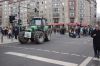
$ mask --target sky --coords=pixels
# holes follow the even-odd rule
[[[97,0],[97,13],[100,13],[100,0]]]

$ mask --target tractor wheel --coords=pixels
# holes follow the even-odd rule
[[[44,37],[45,37],[43,32],[41,31],[36,31],[34,35],[34,39],[36,43],[41,44],[44,42]]]
[[[23,44],[27,43],[29,39],[24,37],[24,33],[26,32],[20,32],[18,36],[18,39],[21,44]]]

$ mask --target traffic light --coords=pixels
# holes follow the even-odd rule
[[[15,20],[15,16],[9,16],[9,22],[12,23],[13,23],[13,20]]]

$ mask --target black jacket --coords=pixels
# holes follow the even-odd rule
[[[100,48],[100,30],[93,30],[91,34],[91,36],[93,39],[93,46],[98,48],[99,50]],[[96,34],[96,36],[92,36],[95,34]]]
[[[19,33],[19,29],[18,28],[14,28],[13,30],[13,34],[16,35],[20,34]]]

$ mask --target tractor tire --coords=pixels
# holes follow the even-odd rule
[[[43,32],[41,31],[36,31],[34,35],[34,42],[39,43],[37,44],[42,44],[44,41],[45,36]]]
[[[18,39],[21,44],[25,44],[28,43],[29,39],[30,38],[25,38],[24,35],[25,32],[20,32],[18,36]]]

